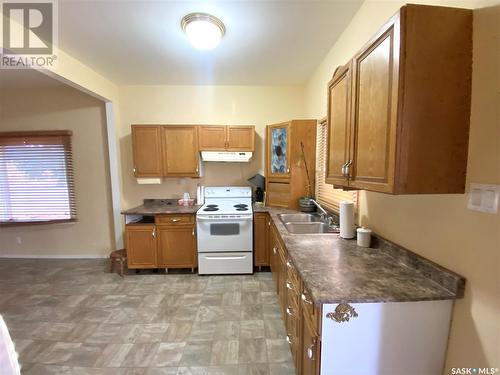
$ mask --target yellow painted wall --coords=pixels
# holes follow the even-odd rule
[[[500,367],[500,216],[475,212],[467,209],[467,195],[393,196],[378,193],[360,192],[359,224],[371,227],[379,234],[465,276],[467,280],[465,298],[456,302],[450,338],[445,374],[451,373],[451,367]],[[467,183],[467,187],[471,182],[500,184],[500,87],[499,83],[500,1],[472,1],[428,1],[432,4],[474,8],[474,50],[472,108]],[[337,66],[346,63],[376,31],[405,2],[401,1],[376,1],[368,0],[362,6],[305,87],[306,116],[319,117],[326,115],[327,93],[327,84]]]
[[[180,197],[185,190],[194,197],[197,183],[205,185],[230,185],[249,184],[245,181],[258,171],[263,172],[264,154],[263,148],[265,125],[294,118],[303,118],[303,87],[217,86],[120,86],[120,121],[119,136],[122,171],[122,207],[128,208],[142,203],[143,198],[159,198]],[[249,163],[223,163],[205,162],[205,177],[198,179],[183,179],[171,178],[165,179],[161,185],[138,185],[132,174],[132,153],[130,124],[189,124],[256,125],[256,150],[253,160]]]
[[[73,159],[74,165],[77,214],[78,221],[74,223],[4,227],[0,229],[0,256],[42,256],[67,257],[78,256],[91,257],[108,255],[114,244],[112,229],[111,204],[106,130],[105,113],[103,102],[70,87],[44,88],[34,89],[29,88],[5,90],[1,96],[0,131],[47,130],[59,130],[68,129],[73,131]]]

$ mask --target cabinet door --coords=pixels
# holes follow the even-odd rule
[[[283,247],[280,242],[278,245],[279,260],[278,258],[279,265],[278,267],[279,277],[278,290],[280,305],[282,311],[283,317],[286,317],[287,297],[286,280],[287,282],[287,268],[286,266],[287,256]]]
[[[318,375],[320,368],[320,342],[319,338],[310,327],[307,321],[307,319],[303,312],[300,319],[301,333],[300,358],[300,369],[299,374],[304,375]]]
[[[277,292],[279,293],[279,287],[278,289],[279,281],[279,260],[278,243],[278,239],[277,235],[276,230],[273,226],[271,226],[270,251],[270,265],[273,278],[275,282]]]
[[[391,192],[393,188],[395,165],[395,156],[398,92],[399,52],[399,23],[392,20],[353,60],[353,103],[352,117],[351,156],[352,164],[349,171],[350,179],[349,185],[357,188],[383,192]]]
[[[197,260],[196,243],[195,230],[194,226],[181,226],[157,225],[158,243],[158,263],[159,267],[172,268],[193,268],[197,266]]]
[[[163,142],[163,159],[165,176],[187,176],[195,177],[199,176],[199,158],[198,145],[197,128],[194,126],[162,126]]]
[[[255,148],[255,131],[254,126],[227,126],[227,151],[244,151],[253,152]]]
[[[328,113],[327,117],[328,125],[326,176],[326,183],[337,185],[347,186],[348,181],[343,171],[343,167],[349,159],[350,114],[351,92],[351,73],[350,64],[338,69],[330,83],[328,89]]]
[[[135,177],[162,177],[162,166],[161,159],[162,155],[161,148],[161,127],[152,125],[132,125],[132,139],[133,161],[133,169]]]
[[[269,266],[269,231],[270,219],[268,213],[256,213],[254,216],[254,262],[255,266]]]
[[[270,125],[267,128],[267,176],[268,180],[278,179],[278,180],[282,179],[287,180],[290,178],[290,162],[291,142],[290,127],[288,123],[284,124]]]
[[[226,149],[227,143],[226,126],[199,126],[199,151],[222,151]]]
[[[126,242],[127,254],[128,268],[157,268],[156,247],[156,230],[154,225],[126,225]]]

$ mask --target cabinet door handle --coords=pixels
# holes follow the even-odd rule
[[[133,170],[134,176],[136,173],[136,167],[134,167]]]
[[[293,290],[292,284],[288,281],[286,281],[286,288],[290,290]]]
[[[310,360],[314,360],[315,359],[314,356],[314,343],[310,345],[307,350],[307,356]]]
[[[199,167],[196,167],[195,172],[198,173],[199,171]]]
[[[345,168],[346,170],[346,174],[345,174],[348,178],[350,174],[350,167],[353,161],[354,160],[349,160],[346,164]]]
[[[152,232],[152,238],[156,238],[156,228],[154,228]]]
[[[294,310],[290,307],[287,307],[286,310],[287,315],[294,317],[292,316],[294,316],[293,311]]]
[[[268,221],[268,226],[271,226],[271,221]]]
[[[286,171],[286,173],[290,173],[290,168],[288,167]]]
[[[195,231],[193,228],[192,233],[193,238],[195,235]]]
[[[287,260],[286,265],[288,268],[293,268],[293,266],[290,260]]]
[[[275,245],[273,248],[273,254],[276,255],[276,254],[277,249]]]
[[[348,161],[347,161],[342,165],[341,169],[342,175],[343,176],[345,177],[346,175],[346,167],[348,163]]]
[[[302,301],[306,303],[307,304],[311,304],[312,306],[312,300],[311,302],[303,292],[301,295],[301,297]]]
[[[173,219],[170,220],[175,223],[175,222],[179,222],[181,220],[177,218],[173,218]]]
[[[286,337],[286,341],[290,344],[292,344],[292,340],[290,336],[291,335],[287,335]]]

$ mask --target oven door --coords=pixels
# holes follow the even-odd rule
[[[252,238],[252,232],[253,216],[250,215],[246,217],[234,218],[212,218],[201,216],[197,216],[197,234],[198,252],[251,252],[253,247]]]

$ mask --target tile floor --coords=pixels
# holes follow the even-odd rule
[[[190,274],[176,274],[132,273],[122,279],[117,274],[108,274],[108,262],[103,260],[0,260],[0,313],[5,319],[20,357],[23,373],[31,375],[58,374],[131,374],[262,375],[295,374],[271,274],[266,272],[245,276],[201,276]]]

